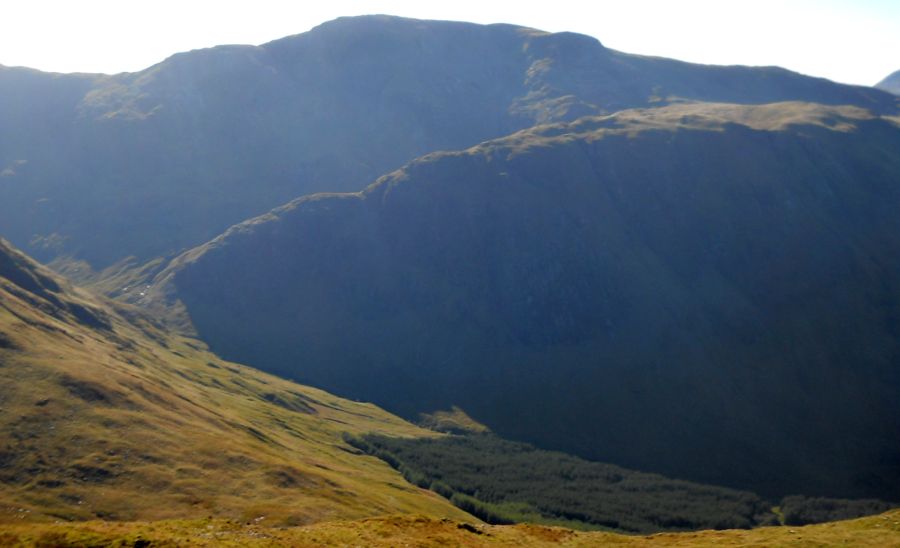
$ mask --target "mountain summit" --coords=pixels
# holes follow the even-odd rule
[[[634,107],[658,106],[688,100],[758,103],[792,100],[859,106],[881,113],[897,112],[897,98],[872,88],[845,86],[776,68],[714,67],[622,53],[604,47],[595,38],[569,33],[551,33],[508,25],[487,25],[371,16],[338,19],[304,33],[259,46],[224,46],[178,54],[141,72],[115,75],[62,75],[12,68],[0,69],[0,233],[42,261],[63,257],[85,261],[98,270],[132,255],[142,262],[204,243],[230,226],[314,191],[357,191],[374,179],[429,151],[462,149],[540,123],[552,123]]]

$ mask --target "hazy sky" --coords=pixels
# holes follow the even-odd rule
[[[0,0],[0,64],[63,72],[116,72],[141,70],[176,52],[228,43],[258,44],[307,30],[320,23],[342,15],[382,13],[412,17],[471,21],[480,23],[507,22],[553,31],[576,31],[597,37],[607,46],[622,51],[663,56],[696,62],[722,64],[778,65],[804,73],[849,83],[871,85],[900,67],[900,0],[580,0],[555,0],[504,2],[457,0],[437,2],[328,0],[321,2],[262,0],[141,0]]]

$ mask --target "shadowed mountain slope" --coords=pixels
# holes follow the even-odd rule
[[[141,262],[203,243],[232,225],[313,191],[357,191],[378,176],[434,150],[465,148],[536,124],[685,99],[753,103],[794,100],[863,106],[877,112],[897,112],[897,98],[876,89],[841,85],[776,68],[714,67],[620,53],[606,48],[593,38],[570,33],[551,34],[509,25],[483,25],[369,16],[337,19],[307,32],[259,46],[225,46],[179,54],[141,72],[108,76],[45,74],[25,69],[0,67],[0,232],[41,261],[74,256],[98,270],[133,254]]]
[[[411,436],[432,435],[370,404],[352,402],[221,360],[205,350],[199,342],[174,336],[134,309],[105,302],[77,289],[0,241],[0,523],[79,519],[133,520],[220,517],[278,524],[300,524],[327,519],[354,518],[413,511],[439,517],[469,517],[438,496],[405,483],[399,474],[375,458],[361,456],[341,439],[343,432],[379,431],[388,435]]]
[[[754,494],[680,481],[539,451],[490,436],[470,434],[485,430],[459,409],[433,415],[434,426],[458,425],[473,438],[449,437],[421,430],[369,404],[355,403],[216,358],[194,340],[176,337],[133,308],[91,297],[0,241],[0,451],[0,545],[10,544],[3,524],[100,518],[108,521],[228,518],[267,528],[390,513],[472,520],[472,516],[449,506],[450,501],[478,515],[480,500],[497,494],[490,481],[505,483],[504,497],[513,497],[502,508],[516,518],[579,527],[599,527],[592,515],[611,516],[601,526],[634,531],[745,527],[775,522],[770,505]],[[822,500],[816,507],[800,499],[792,503],[812,520],[884,510],[886,506],[874,500],[848,507],[846,501]],[[436,474],[425,460],[420,467],[415,458],[417,446],[427,448],[446,470],[444,479],[458,491],[440,498],[415,486],[442,490],[421,474]],[[403,464],[385,459],[398,473],[356,450],[369,448],[362,436],[381,447],[402,448]],[[482,486],[471,490],[450,480],[461,472],[482,480]],[[570,507],[565,520],[549,512]],[[535,507],[515,501],[521,491]],[[586,499],[580,503],[570,498],[576,490]],[[419,479],[409,477],[408,459]],[[474,472],[490,468],[489,478]]]
[[[145,300],[181,299],[200,335],[223,355],[354,397],[367,398],[404,415],[458,405],[498,434],[629,467],[764,493],[895,498],[900,491],[900,322],[900,130],[895,119],[879,118],[859,108],[788,103],[762,106],[678,105],[542,126],[460,152],[430,154],[381,179],[361,193],[312,195],[242,224],[174,261]]]

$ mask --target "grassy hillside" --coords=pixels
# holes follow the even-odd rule
[[[46,525],[0,525],[0,543],[15,547],[54,546],[62,548],[88,546],[99,548],[119,546],[246,546],[250,547],[281,546],[423,546],[561,546],[582,547],[595,546],[652,547],[765,546],[828,547],[846,546],[888,548],[900,546],[900,510],[881,515],[855,520],[800,527],[768,527],[751,530],[705,531],[693,533],[665,533],[648,536],[628,536],[610,533],[584,532],[530,525],[492,526],[413,516],[395,516],[354,521],[326,522],[304,527],[288,528],[271,528],[258,524],[245,524],[215,520],[178,521],[147,523],[118,523],[98,522]]]
[[[64,520],[145,520],[218,517],[269,524],[303,524],[328,519],[345,519],[405,512],[460,519],[468,517],[439,496],[407,484],[398,473],[373,457],[361,456],[341,439],[344,432],[379,432],[405,436],[434,436],[370,404],[353,402],[218,359],[198,341],[174,336],[137,310],[100,300],[77,289],[0,241],[0,523]]]
[[[181,299],[202,338],[223,355],[352,397],[368,399],[406,416],[457,405],[499,435],[635,469],[756,492],[774,498],[792,494],[854,498],[896,498],[900,492],[900,406],[897,361],[900,354],[900,129],[896,118],[879,117],[859,108],[786,103],[761,106],[692,104],[633,111],[534,128],[463,151],[429,154],[358,193],[312,195],[239,226],[175,260],[144,299],[151,304],[163,297]]]
[[[463,148],[534,125],[639,106],[660,105],[686,99],[754,103],[790,100],[857,105],[884,113],[897,112],[897,98],[878,89],[841,85],[776,68],[712,67],[610,51],[593,38],[570,33],[553,34],[510,25],[485,25],[370,16],[338,19],[301,34],[258,46],[224,46],[178,54],[140,72],[114,75],[57,75],[0,66],[0,233],[43,262],[56,258],[83,260],[82,276],[136,255],[139,264],[204,243],[230,226],[313,191],[357,191],[373,179],[431,151]]]

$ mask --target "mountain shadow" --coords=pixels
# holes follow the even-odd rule
[[[169,298],[182,302],[199,334],[223,355],[353,397],[370,399],[405,416],[457,404],[500,435],[638,469],[777,496],[792,494],[896,499],[900,489],[900,345],[900,133],[896,121],[857,108],[787,103],[762,106],[694,104],[633,111],[538,127],[463,151],[429,154],[384,177],[361,193],[312,195],[234,227],[216,239],[179,257],[159,278],[146,300]]]

